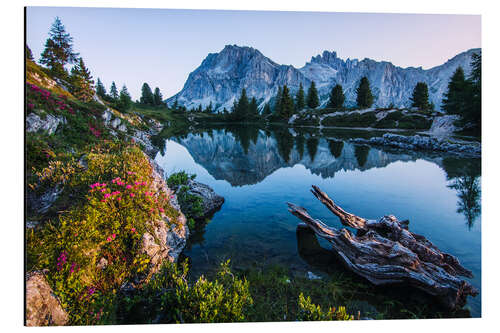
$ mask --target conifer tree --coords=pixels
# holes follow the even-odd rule
[[[271,114],[272,113],[271,109],[268,102],[267,104],[266,102],[266,106],[265,104],[262,114],[265,116],[267,116]]]
[[[147,83],[143,83],[141,91],[140,103],[142,104],[149,105],[154,105],[154,99],[152,91],[150,87]]]
[[[249,103],[245,88],[243,88],[242,91],[241,95],[238,101],[237,107],[237,111],[235,115],[237,120],[241,121],[246,119],[249,112]]]
[[[97,78],[96,88],[96,92],[97,96],[98,96],[104,99],[106,98],[106,90],[100,79],[101,78]]]
[[[118,101],[119,96],[117,88],[115,82],[113,81],[110,88],[110,97],[112,101]]]
[[[282,88],[280,85],[278,88],[277,94],[275,98],[275,100],[274,113],[278,115],[281,114],[281,110],[282,92]]]
[[[178,109],[178,101],[177,96],[172,107],[175,111],[176,110]]]
[[[249,114],[247,118],[257,118],[259,115],[258,107],[257,102],[255,97],[252,97],[252,98],[249,105]]]
[[[157,86],[154,91],[153,98],[153,102],[155,106],[161,106],[163,103],[163,98],[159,88]]]
[[[282,91],[280,106],[281,104],[281,110],[279,114],[282,119],[288,119],[293,115],[294,111],[294,102],[291,96],[290,95],[288,87],[284,84]]]
[[[56,17],[54,23],[53,23],[49,32],[49,37],[46,41],[45,48],[41,55],[40,63],[46,65],[54,75],[63,78],[67,78],[67,73],[64,67],[67,64],[75,63],[78,59],[78,53],[73,52],[73,44],[72,46],[73,38],[66,31],[64,26],[58,16]]]
[[[342,108],[345,100],[345,96],[343,92],[342,86],[340,84],[336,84],[332,89],[330,95],[328,106],[332,108]]]
[[[80,56],[78,63],[72,68],[71,73],[70,81],[72,86],[71,90],[74,96],[83,101],[87,102],[93,99],[95,93],[94,86],[94,82],[91,75],[89,70],[86,67],[82,58]]]
[[[471,65],[472,69],[470,74],[469,81],[471,85],[471,94],[469,111],[464,118],[465,118],[465,121],[470,121],[475,125],[475,129],[479,132],[481,128],[481,114],[482,104],[481,99],[482,95],[481,90],[481,54],[472,54],[472,61]]]
[[[132,101],[131,97],[125,84],[123,86],[120,92],[118,107],[119,107],[120,111],[125,111],[129,109],[131,105]]]
[[[297,110],[302,110],[305,106],[305,95],[302,83],[300,83],[299,89],[296,95],[296,106]]]
[[[206,109],[205,108],[205,113],[211,114],[213,111],[212,103],[210,100],[210,102]]]
[[[317,90],[314,81],[312,81],[310,86],[308,90],[307,99],[307,105],[309,108],[313,108],[313,109],[319,106],[319,99]]]
[[[425,111],[430,109],[429,99],[428,88],[427,84],[424,82],[418,82],[415,87],[413,91],[412,98],[411,96],[410,100],[412,103],[411,107],[416,107],[420,110],[421,110]]]
[[[448,91],[444,94],[444,98],[442,102],[442,107],[447,113],[452,114],[464,115],[466,109],[468,93],[468,84],[465,79],[465,75],[462,67],[459,66],[456,70],[452,76],[448,85]]]
[[[25,57],[30,60],[32,61],[34,60],[33,55],[31,50],[26,43],[25,48]]]
[[[361,78],[359,85],[356,91],[357,93],[357,103],[358,107],[363,108],[368,108],[372,106],[374,99],[374,98],[371,91],[369,81],[367,77],[366,76]]]

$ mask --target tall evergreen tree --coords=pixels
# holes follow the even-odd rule
[[[447,113],[452,114],[463,115],[466,113],[467,103],[467,99],[469,96],[470,89],[468,82],[466,81],[464,72],[462,67],[459,66],[456,70],[452,76],[448,85],[448,91],[444,94],[444,98],[442,102],[442,107]]]
[[[271,109],[268,102],[267,104],[266,102],[266,106],[265,104],[262,114],[265,116],[267,116],[271,114],[272,113]]]
[[[238,101],[237,108],[235,116],[236,116],[236,120],[241,121],[246,120],[247,117],[249,112],[249,103],[245,88],[243,88],[242,91],[241,95]]]
[[[150,87],[147,83],[143,83],[141,91],[140,103],[142,104],[149,105],[154,105],[154,100],[153,93]]]
[[[430,109],[429,97],[427,84],[424,82],[418,82],[414,88],[412,98],[411,96],[410,101],[412,101],[412,107],[416,107],[420,110],[421,110],[425,111]]]
[[[294,111],[294,103],[293,99],[290,94],[289,91],[288,87],[284,84],[282,91],[280,106],[281,104],[281,110],[279,114],[282,119],[288,119],[293,115]]]
[[[163,98],[159,88],[157,86],[154,91],[153,98],[153,102],[155,106],[159,106],[163,105]]]
[[[25,55],[26,59],[28,59],[32,61],[34,60],[34,58],[31,50],[27,44],[25,46]]]
[[[470,74],[469,81],[471,85],[471,94],[469,111],[464,118],[465,118],[465,121],[471,121],[475,126],[478,133],[481,128],[481,113],[482,105],[481,98],[482,100],[481,69],[481,54],[472,54],[472,61],[471,65],[472,69]]]
[[[117,88],[115,82],[113,81],[110,88],[110,97],[112,101],[118,101],[119,96]]]
[[[280,85],[278,88],[277,94],[275,98],[275,100],[274,113],[277,115],[281,114],[281,110],[282,92],[282,88]]]
[[[319,99],[317,90],[314,81],[312,81],[310,86],[308,90],[307,99],[307,105],[309,108],[313,108],[313,109],[319,106]]]
[[[54,23],[53,23],[49,32],[49,37],[46,41],[45,48],[41,55],[40,63],[46,65],[54,75],[64,78],[68,77],[64,65],[75,63],[78,59],[78,53],[73,52],[72,37],[66,32],[65,28],[60,19],[56,16]]]
[[[345,95],[344,95],[342,86],[340,84],[336,84],[332,89],[330,95],[328,106],[332,108],[342,108],[345,100]]]
[[[130,95],[126,86],[124,84],[120,92],[118,107],[119,107],[120,111],[125,111],[129,109],[132,103],[132,99]]]
[[[212,103],[210,100],[210,102],[206,109],[205,108],[205,113],[211,114],[213,111]]]
[[[357,93],[357,103],[358,107],[363,108],[368,108],[372,106],[374,99],[370,88],[370,84],[368,79],[366,76],[361,78],[359,85],[356,91]]]
[[[252,97],[252,98],[249,105],[249,113],[247,118],[252,118],[254,119],[258,117],[259,115],[258,107],[257,102],[255,97]]]
[[[71,73],[70,81],[72,86],[71,90],[74,96],[83,101],[87,102],[93,99],[95,93],[94,86],[94,82],[91,75],[89,70],[85,65],[83,60],[80,56],[78,63],[72,68]]]
[[[302,110],[305,106],[305,95],[302,83],[300,83],[299,89],[296,95],[296,106],[297,110]]]
[[[101,78],[97,78],[96,89],[96,94],[100,97],[104,99],[106,98],[106,90],[100,79]]]

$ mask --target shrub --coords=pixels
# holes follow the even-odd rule
[[[298,320],[305,321],[320,321],[343,320],[353,320],[355,316],[347,314],[345,307],[341,306],[339,308],[331,307],[326,311],[322,310],[320,306],[312,303],[310,297],[305,298],[301,292],[299,298],[299,305]]]
[[[198,196],[189,193],[189,188],[187,185],[189,179],[195,179],[196,175],[189,175],[184,171],[180,171],[169,176],[167,182],[168,186],[176,192],[177,198],[183,212],[187,218],[199,219],[203,217],[202,199]]]
[[[354,112],[349,114],[333,116],[324,118],[321,124],[324,126],[350,127],[367,127],[374,123],[377,119],[376,120],[375,112],[368,112],[362,113]]]

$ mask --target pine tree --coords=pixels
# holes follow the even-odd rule
[[[297,110],[302,110],[305,106],[305,95],[302,83],[300,83],[299,89],[296,95],[296,106]]]
[[[332,89],[330,95],[328,106],[332,108],[342,108],[345,100],[345,95],[344,95],[342,86],[340,84],[336,84]]]
[[[411,107],[416,107],[420,110],[421,110],[425,111],[430,109],[429,99],[428,88],[427,84],[424,82],[418,82],[415,87],[413,91],[413,94],[410,100],[412,103]]]
[[[210,100],[210,102],[206,109],[205,108],[205,113],[211,114],[213,111],[212,103]]]
[[[178,109],[178,101],[177,96],[172,107],[175,111],[176,110]]]
[[[153,102],[155,106],[159,106],[163,105],[163,98],[159,88],[157,86],[154,91],[153,98]]]
[[[319,99],[317,90],[314,81],[312,81],[310,86],[308,90],[307,99],[307,105],[309,108],[313,108],[313,109],[319,106]]]
[[[97,96],[102,97],[100,98],[105,99],[106,97],[106,90],[100,79],[101,78],[97,78],[96,91]]]
[[[140,103],[142,104],[149,105],[154,105],[154,99],[152,91],[150,87],[147,83],[143,83],[141,91]]]
[[[266,106],[265,104],[262,114],[265,116],[271,115],[272,112],[270,107],[268,102],[267,104],[266,102]]]
[[[112,101],[117,102],[119,97],[118,91],[116,85],[114,81],[113,81],[110,88],[110,97]]]
[[[28,59],[32,61],[34,60],[34,58],[31,50],[26,43],[25,48],[25,55],[26,59]]]
[[[274,113],[278,115],[281,114],[281,110],[282,92],[282,88],[280,85],[278,88],[277,94],[275,98],[275,100]]]
[[[290,95],[288,87],[284,84],[282,91],[280,106],[281,104],[281,110],[279,114],[282,119],[288,119],[293,115],[294,111],[294,102],[291,96]]]
[[[442,102],[442,107],[447,113],[452,114],[463,115],[466,110],[468,90],[468,84],[465,79],[465,75],[462,67],[459,66],[456,70],[452,76],[448,85],[448,91],[444,94],[444,98]]]
[[[481,76],[481,54],[473,54],[472,59],[471,66],[472,68],[469,80],[471,87],[471,92],[470,105],[467,113],[464,117],[465,121],[469,121],[475,126],[475,130],[479,132],[481,128],[481,114],[482,104],[481,99],[482,95]]]
[[[237,108],[235,116],[236,116],[236,120],[241,121],[245,120],[246,119],[249,112],[249,103],[248,98],[246,94],[246,89],[244,88],[243,87],[242,92],[237,104]]]
[[[71,89],[72,94],[80,100],[83,101],[88,102],[93,99],[95,93],[94,86],[94,82],[91,75],[89,70],[86,67],[82,58],[80,56],[78,63],[72,68],[71,72],[70,81],[72,86]]]
[[[49,37],[46,41],[45,48],[41,55],[40,63],[46,65],[54,75],[63,78],[67,78],[67,73],[64,67],[67,64],[75,63],[78,59],[78,53],[73,52],[73,47],[72,43],[73,39],[66,31],[60,19],[56,16],[54,23],[53,23],[49,32]]]
[[[371,91],[369,81],[367,77],[366,76],[361,78],[359,85],[356,91],[357,93],[357,104],[359,108],[368,108],[372,106],[374,99],[374,98]]]
[[[255,97],[252,97],[252,98],[249,105],[249,113],[247,118],[252,119],[257,118],[259,115],[258,107],[257,102]]]
[[[127,85],[123,85],[122,90],[121,88],[118,105],[120,111],[125,111],[129,109],[131,105],[132,101],[131,97],[126,86]]]

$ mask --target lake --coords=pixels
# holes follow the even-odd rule
[[[308,237],[297,232],[298,219],[287,211],[286,201],[308,208],[311,215],[334,227],[341,228],[340,221],[309,192],[311,185],[317,185],[345,210],[362,217],[373,219],[392,214],[401,220],[409,218],[411,231],[425,236],[443,251],[457,256],[462,264],[473,272],[474,278],[468,280],[481,291],[481,201],[480,196],[481,170],[480,159],[467,159],[440,153],[404,151],[353,144],[348,139],[383,134],[364,131],[343,130],[289,129],[285,128],[261,129],[248,126],[201,128],[167,140],[155,160],[168,174],[183,170],[197,175],[196,180],[211,186],[226,202],[205,226],[194,232],[183,254],[191,260],[191,274],[199,275],[216,268],[222,260],[231,259],[232,265],[240,268],[263,267],[274,264],[285,265],[295,275],[305,276],[310,272],[321,277],[327,277],[334,270],[343,270],[339,265],[331,265],[320,258],[308,256],[300,249]],[[476,298],[469,298],[466,308],[473,317],[481,317],[481,292]],[[320,246],[329,250],[327,241],[319,240]]]

